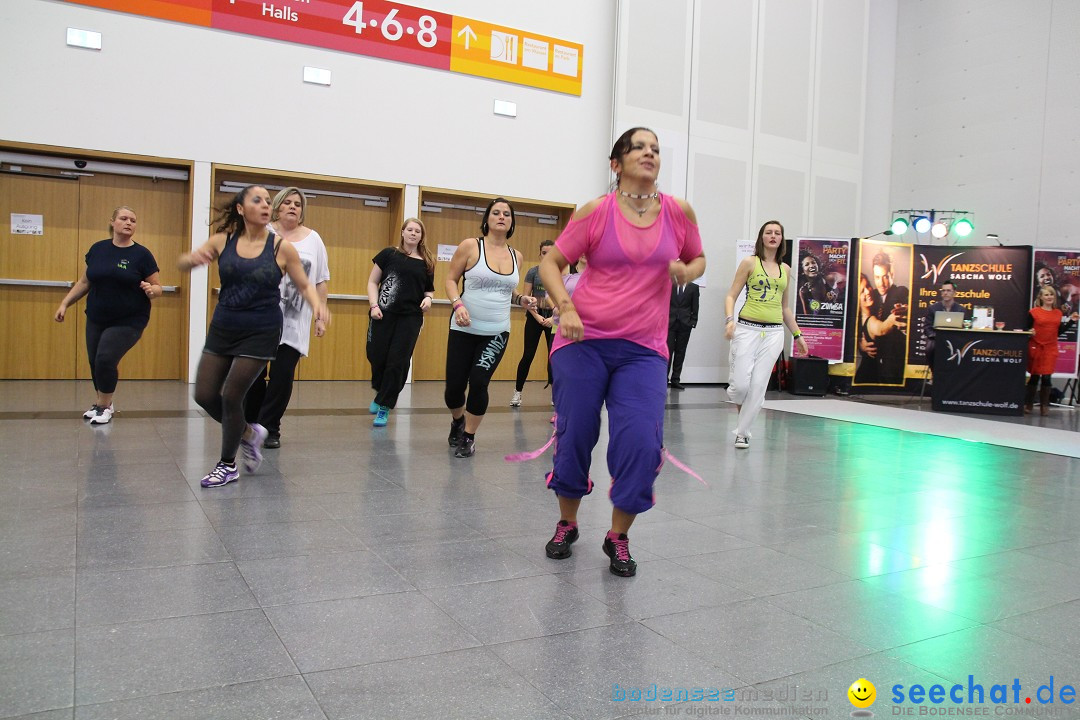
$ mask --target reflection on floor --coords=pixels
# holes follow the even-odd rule
[[[1023,418],[1023,422],[1006,423],[990,415],[960,417],[946,412],[924,412],[879,402],[839,401],[835,398],[770,399],[765,405],[767,409],[871,425],[883,428],[935,435],[972,442],[1080,458],[1080,444],[1075,428],[1068,430],[1053,427],[1078,418],[1072,409],[1054,409],[1051,415],[1045,418],[1041,416]]]
[[[88,383],[0,382],[0,664],[4,678],[0,717],[67,718],[618,718],[653,713],[687,716],[757,712],[792,717],[849,716],[848,686],[862,677],[877,685],[876,716],[893,715],[898,685],[903,709],[962,707],[953,701],[912,703],[913,686],[960,685],[966,706],[969,682],[983,685],[989,716],[992,685],[1007,684],[1009,711],[1056,708],[1060,717],[1078,717],[1059,693],[1080,679],[1080,460],[790,412],[763,412],[748,451],[732,449],[733,412],[718,387],[672,392],[665,431],[669,450],[706,478],[707,489],[667,464],[656,485],[657,507],[640,517],[629,536],[640,570],[632,580],[610,575],[600,544],[609,520],[603,438],[593,460],[598,490],[582,504],[581,538],[567,561],[548,560],[542,551],[557,518],[555,500],[542,483],[551,458],[511,466],[504,454],[539,447],[550,435],[550,396],[530,383],[519,411],[507,407],[513,387],[496,383],[472,460],[453,459],[446,445],[448,422],[438,383],[420,383],[409,388],[386,428],[373,429],[366,409],[372,393],[360,383],[300,383],[278,450],[268,451],[263,470],[223,489],[203,490],[197,484],[218,457],[220,429],[191,403],[188,385],[122,381],[113,424],[90,428],[78,416],[90,402]],[[1073,413],[1023,422],[1075,430]],[[1057,703],[1041,706],[1035,691],[1053,676]]]

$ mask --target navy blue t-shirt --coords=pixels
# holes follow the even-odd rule
[[[93,244],[86,255],[86,274],[90,287],[85,310],[88,320],[101,325],[119,325],[145,329],[150,317],[151,302],[140,287],[141,282],[160,270],[155,259],[147,248],[136,243],[126,247],[116,247],[110,238]]]

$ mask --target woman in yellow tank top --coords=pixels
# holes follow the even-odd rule
[[[785,326],[790,330],[802,354],[809,354],[790,306],[788,288],[791,269],[781,261],[787,249],[783,226],[777,221],[768,221],[759,228],[754,254],[740,262],[725,301],[726,317],[726,336],[730,343],[730,374],[728,394],[738,410],[738,421],[735,433],[735,448],[749,448],[750,427],[762,407],[768,383],[775,361],[783,350]],[[745,286],[747,293],[746,301],[736,319],[733,306]]]

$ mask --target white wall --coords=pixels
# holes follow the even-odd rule
[[[583,95],[578,97],[410,65],[62,3],[39,0],[5,0],[0,5],[4,42],[0,44],[0,139],[325,174],[407,184],[437,186],[563,202],[582,202],[605,188],[611,117],[615,11],[612,3],[553,0],[542,3],[508,3],[491,0],[425,0],[422,6],[584,43]],[[68,26],[102,32],[101,52],[65,47]],[[334,83],[328,88],[301,83],[304,64],[332,70]],[[491,105],[496,98],[518,103],[517,119],[494,116]]]
[[[724,299],[736,266],[736,240],[755,237],[757,229],[765,220],[780,219],[790,238],[802,235],[850,237],[883,229],[888,218],[872,219],[875,214],[887,215],[893,59],[888,51],[896,37],[896,0],[621,0],[616,78],[615,133],[635,125],[649,126],[659,133],[662,156],[661,189],[689,199],[698,216],[708,263],[698,328],[691,337],[682,379],[691,382],[727,381],[728,344],[723,335]]]
[[[1031,244],[1042,247],[1080,248],[1078,189],[1080,181],[1080,4],[1074,0],[952,0],[947,2],[899,0],[891,208],[965,209],[974,211],[977,241],[994,232],[1009,244]]]

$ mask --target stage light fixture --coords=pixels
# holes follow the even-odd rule
[[[924,234],[931,229],[931,221],[929,217],[925,216],[919,216],[914,218],[913,225],[915,231],[920,234]]]
[[[895,218],[892,224],[891,229],[893,235],[905,235],[909,226],[907,220],[903,218]]]
[[[958,237],[965,238],[971,235],[974,229],[974,225],[968,218],[964,217],[953,223],[952,230]]]
[[[949,231],[949,221],[946,219],[939,219],[934,222],[931,228],[931,235],[936,238],[940,239],[946,237]]]

